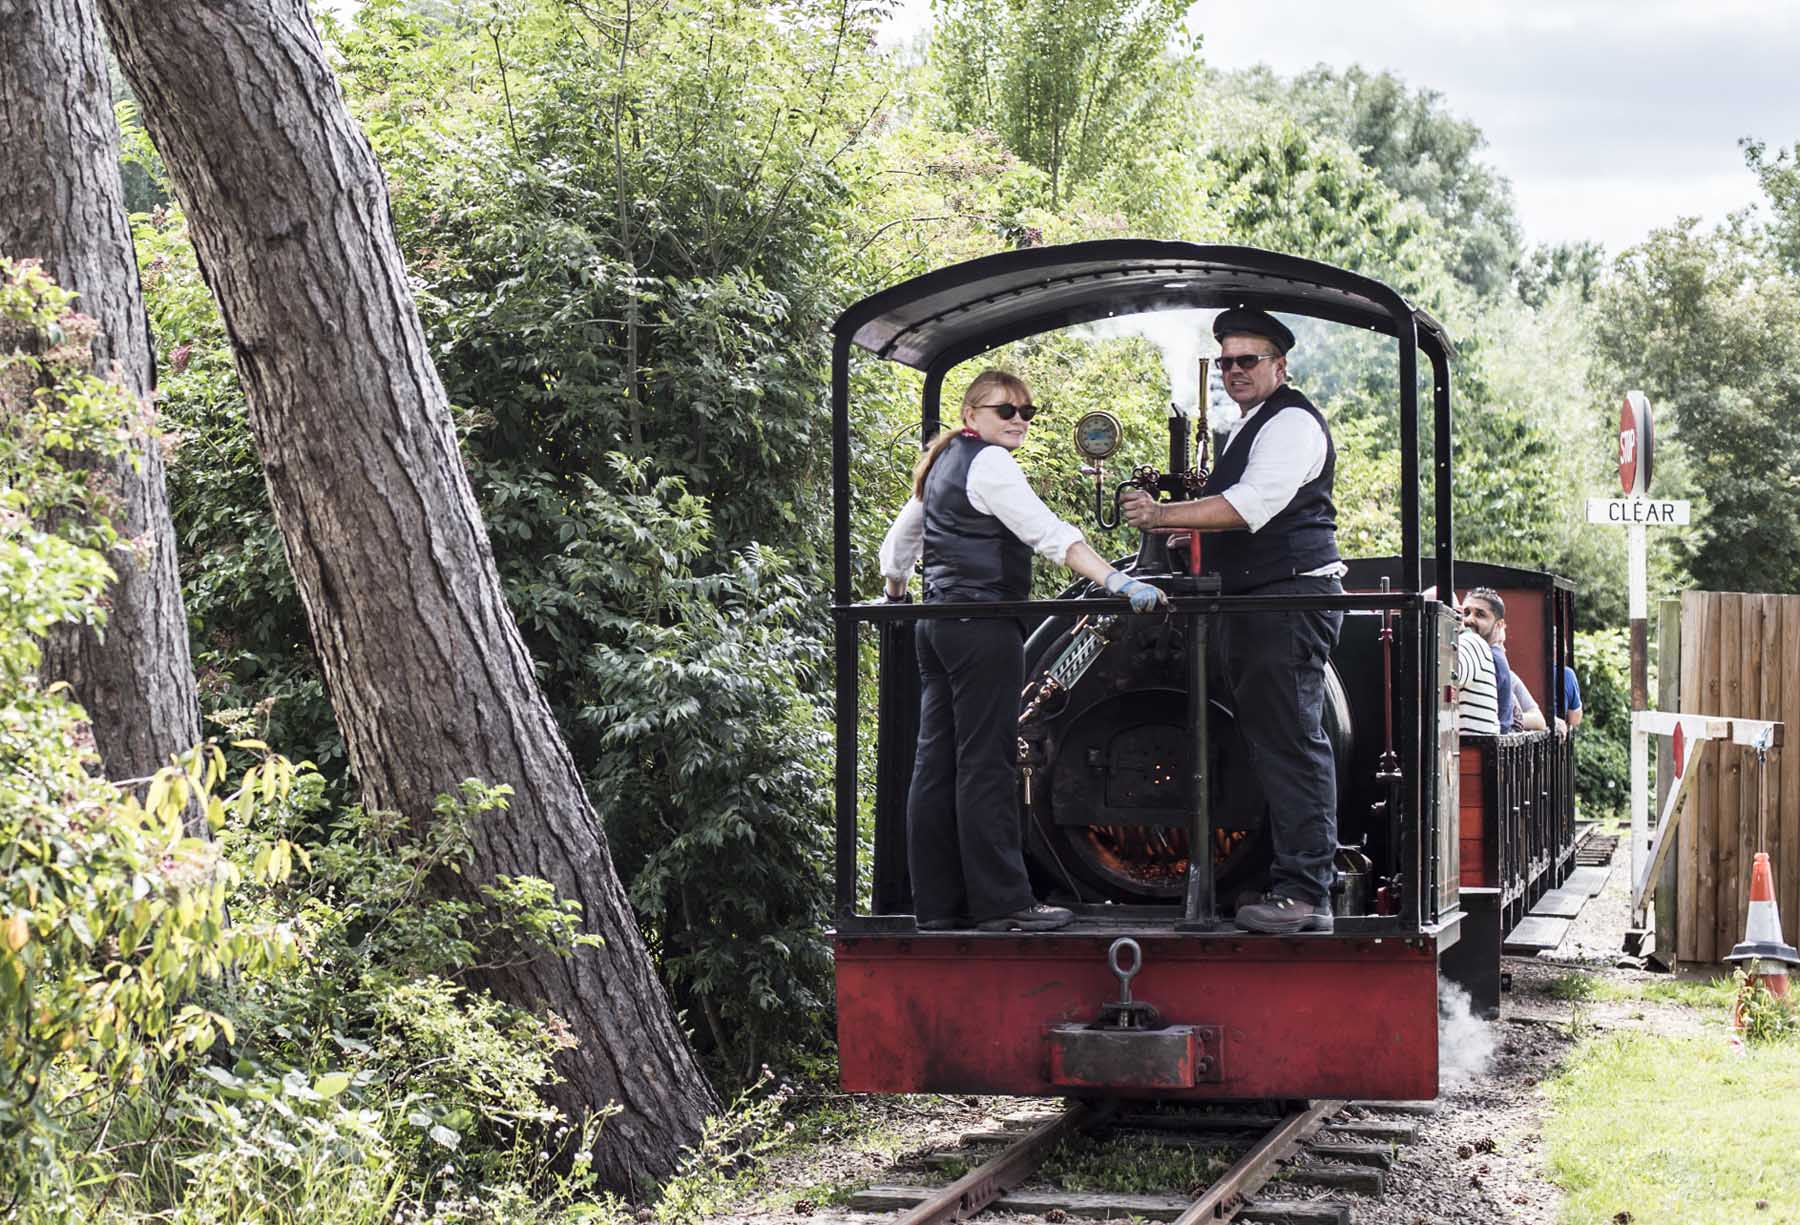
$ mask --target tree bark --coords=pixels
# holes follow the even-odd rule
[[[80,294],[76,306],[100,325],[94,348],[97,374],[114,377],[146,404],[130,456],[100,462],[119,503],[113,518],[122,542],[109,559],[119,579],[108,593],[109,619],[103,634],[81,627],[58,628],[45,643],[43,676],[68,682],[89,716],[104,769],[113,780],[145,777],[199,740],[198,707],[162,460],[151,407],[154,367],[118,164],[118,136],[99,21],[88,0],[0,0],[0,227],[0,253],[12,259],[37,258],[59,284]],[[203,832],[205,821],[196,806],[189,822]]]
[[[549,1095],[572,1116],[616,1102],[623,1111],[606,1124],[595,1166],[609,1186],[634,1191],[668,1174],[716,1102],[672,1013],[610,862],[603,830],[542,692],[503,593],[393,232],[385,186],[369,146],[345,108],[302,0],[101,0],[106,26],[171,176],[231,339],[276,515],[352,765],[367,803],[425,820],[436,797],[471,775],[516,789],[510,810],[478,822],[472,886],[500,874],[540,876],[582,905],[587,929],[604,936],[605,947],[492,972],[481,981],[506,1000],[559,1013],[580,1042],[558,1062],[568,1080]]]

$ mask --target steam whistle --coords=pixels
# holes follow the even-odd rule
[[[1186,419],[1176,402],[1170,401],[1167,419],[1169,439],[1169,469],[1172,474],[1185,472],[1189,466],[1189,450],[1188,429]]]

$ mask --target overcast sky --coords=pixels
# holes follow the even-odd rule
[[[1790,0],[1716,0],[1707,6],[1683,0],[1275,0],[1228,5],[1202,0],[1189,16],[1209,63],[1226,69],[1264,63],[1286,76],[1320,63],[1392,71],[1412,86],[1438,90],[1452,113],[1478,124],[1489,140],[1485,158],[1511,181],[1528,242],[1598,239],[1615,253],[1683,214],[1716,221],[1761,195],[1736,145],[1746,135],[1780,147],[1800,142],[1800,4]],[[916,30],[929,20],[929,0],[903,0],[894,33]]]

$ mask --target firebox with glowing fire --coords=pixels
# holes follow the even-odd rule
[[[1087,902],[1160,903],[1182,896],[1188,864],[1187,783],[1192,764],[1183,681],[1184,634],[1178,618],[1126,618],[1115,628],[1076,680],[1044,699],[1040,683],[1021,721],[1021,759],[1030,773],[1025,796],[1032,867],[1051,886]],[[1263,886],[1270,858],[1265,801],[1253,775],[1229,704],[1215,682],[1209,700],[1207,757],[1215,878],[1221,897]],[[1350,752],[1350,721],[1342,681],[1334,671],[1328,672],[1325,726],[1344,779]],[[1075,627],[1046,625],[1029,642],[1027,676],[1038,678],[1066,650]]]

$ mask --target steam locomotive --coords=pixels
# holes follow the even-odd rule
[[[834,328],[833,421],[837,714],[835,951],[841,1080],[845,1089],[1219,1098],[1428,1098],[1436,1095],[1439,973],[1466,986],[1479,1008],[1497,1008],[1502,933],[1573,868],[1573,768],[1567,742],[1549,733],[1459,737],[1453,686],[1458,617],[1431,593],[1484,584],[1507,597],[1510,662],[1534,692],[1558,698],[1571,644],[1574,593],[1567,581],[1535,571],[1455,562],[1451,510],[1450,342],[1439,324],[1379,282],[1316,262],[1250,248],[1117,239],[1009,252],[935,271],[876,294],[846,311]],[[854,602],[850,532],[850,358],[854,348],[923,371],[923,436],[936,433],[945,374],[997,346],[1054,329],[1140,312],[1239,305],[1384,332],[1396,341],[1402,553],[1352,561],[1341,597],[1224,596],[1198,565],[1199,538],[1146,536],[1129,570],[1171,593],[1169,615],[1135,616],[1080,582],[1054,600],[909,606]],[[1068,929],[1036,934],[920,931],[912,917],[903,825],[919,719],[913,621],[939,617],[1016,616],[1030,626],[1017,765],[1029,864],[1039,891],[1078,913]],[[1260,890],[1270,861],[1267,805],[1249,768],[1228,695],[1208,678],[1206,643],[1219,617],[1249,618],[1290,607],[1341,608],[1346,618],[1328,673],[1324,723],[1337,763],[1339,818],[1334,932],[1281,937],[1238,932],[1227,917],[1239,895]],[[1139,464],[1129,482],[1170,500],[1197,496],[1206,441],[1171,415],[1167,473]],[[873,794],[863,794],[858,733],[863,636],[877,644]],[[1431,365],[1433,557],[1421,552],[1420,354]],[[1091,413],[1075,436],[1100,496],[1117,426]]]

